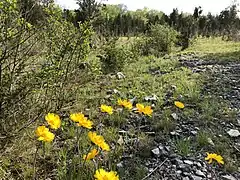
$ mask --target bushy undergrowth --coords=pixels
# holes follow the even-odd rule
[[[80,24],[79,28],[75,28],[73,24],[62,19],[61,10],[57,6],[51,5],[44,9],[47,19],[37,26],[33,26],[22,17],[19,9],[15,1],[2,1],[3,5],[0,8],[1,13],[0,18],[1,31],[0,42],[1,49],[0,58],[1,95],[0,114],[4,118],[1,124],[1,132],[3,136],[10,136],[26,126],[34,119],[38,117],[39,113],[43,110],[60,109],[67,100],[71,94],[72,90],[68,85],[70,81],[76,74],[80,62],[84,61],[89,51],[89,38],[91,34],[91,30],[87,24]]]
[[[162,25],[156,24],[158,25],[152,25],[150,28],[149,32],[144,36],[136,40],[135,45],[135,49],[138,50],[141,55],[154,55],[158,57],[164,54],[171,53],[173,47],[177,40],[178,33],[175,30],[168,26]]]
[[[118,38],[113,38],[109,40],[102,46],[102,51],[100,55],[99,54],[100,59],[102,72],[105,74],[111,73],[115,73],[122,70],[124,67],[126,63],[130,63],[134,57],[134,55],[131,50],[127,47],[123,47],[125,46],[118,44]]]

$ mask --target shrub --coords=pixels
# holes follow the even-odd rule
[[[171,53],[172,49],[172,48],[177,40],[178,33],[175,30],[168,26],[162,25],[156,24],[158,25],[153,25],[151,26],[149,32],[145,35],[147,36],[140,37],[140,38],[136,40],[135,44],[136,48],[135,48],[136,50],[137,48],[141,55],[148,55],[152,54],[158,57],[164,54],[169,53],[167,54]]]
[[[108,40],[106,44],[102,46],[102,51],[101,55],[97,56],[100,58],[101,66],[102,71],[104,74],[113,73],[120,71],[123,69],[126,62],[130,62],[133,57],[133,53],[127,48],[122,45],[118,45],[116,37],[112,39]]]

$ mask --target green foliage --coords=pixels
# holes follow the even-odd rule
[[[133,53],[127,48],[122,45],[118,45],[116,39],[112,39],[108,41],[107,42],[102,48],[102,53],[103,54],[99,55],[101,63],[101,67],[102,71],[104,74],[113,73],[120,71],[123,69],[126,62],[130,62],[133,57]]]
[[[48,7],[43,7],[46,18],[46,22],[42,22],[41,26],[35,26],[29,23],[26,19],[21,16],[20,9],[16,1],[11,1],[7,0],[1,2],[0,7],[0,72],[0,118],[4,118],[0,126],[1,134],[3,137],[7,137],[24,129],[37,119],[42,112],[60,109],[63,105],[71,99],[75,89],[69,88],[69,84],[74,77],[79,74],[79,63],[85,59],[89,51],[89,39],[92,33],[91,29],[88,24],[81,24],[79,28],[75,28],[72,23],[68,22],[62,18],[62,10],[53,4],[49,4]]]
[[[152,25],[149,31],[146,36],[139,39],[135,42],[136,49],[138,49],[139,50],[141,55],[150,55],[150,54],[154,55],[158,57],[164,54],[169,53],[167,54],[171,53],[173,47],[177,40],[177,36],[178,34],[175,30],[170,27],[164,25],[160,25],[159,24],[155,25]]]
[[[197,140],[196,138],[198,145],[201,147],[206,147],[209,143],[208,142],[209,134],[203,131],[201,131],[197,134],[197,138],[196,136]]]
[[[179,139],[177,140],[176,141],[176,148],[178,152],[179,153],[184,156],[186,156],[190,154],[191,150],[191,143],[189,139]]]

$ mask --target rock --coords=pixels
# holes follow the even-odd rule
[[[183,161],[185,164],[192,165],[193,165],[193,162],[189,160],[185,160]]]
[[[194,173],[198,176],[205,177],[205,175],[202,171],[198,170]]]
[[[189,177],[183,177],[182,180],[190,180]]]
[[[179,165],[183,164],[183,161],[177,158],[175,160],[174,158],[174,162],[177,166],[181,166]]]
[[[197,131],[191,131],[192,136],[193,135],[197,135]]]
[[[178,167],[178,169],[182,170],[184,172],[189,172],[190,170],[188,166],[189,165],[184,164],[180,164]]]
[[[183,172],[183,175],[186,176],[190,176],[191,174],[187,172]]]
[[[119,168],[123,168],[123,163],[121,161],[119,164],[118,162],[116,166]]]
[[[160,151],[159,148],[156,148],[150,151],[154,154],[154,155],[158,157],[160,155]]]
[[[117,142],[117,143],[122,146],[124,143],[123,136],[122,138],[121,134]]]
[[[236,178],[231,175],[226,175],[222,176],[223,180],[238,180]]]
[[[151,102],[159,100],[157,99],[159,98],[155,95],[151,95],[153,96],[147,96],[143,99],[146,101],[151,101]]]
[[[177,170],[176,172],[177,174],[181,174],[183,172],[181,170]]]
[[[121,72],[117,72],[117,78],[120,79],[124,79],[125,77],[125,75]]]
[[[201,168],[202,166],[200,162],[194,162],[194,163],[197,167]]]
[[[175,131],[173,131],[169,133],[173,136],[180,136],[180,134]]]
[[[236,137],[240,136],[240,132],[237,130],[231,129],[226,133],[230,134],[228,135],[232,137]]]
[[[120,91],[116,90],[118,89],[113,89],[113,92],[116,94],[120,94]]]
[[[193,175],[190,177],[194,180],[202,180],[202,177],[197,176]]]
[[[172,113],[171,115],[174,120],[178,120],[179,118],[177,114],[176,113]]]
[[[167,156],[168,155],[168,151],[164,149],[167,149],[165,147],[160,145],[159,147],[158,147],[161,153],[160,154],[164,156]]]
[[[136,101],[137,97],[135,97],[129,100],[132,104]]]
[[[237,119],[238,126],[240,126],[240,119]]]
[[[213,146],[215,146],[215,145],[211,138],[207,138],[208,143]]]

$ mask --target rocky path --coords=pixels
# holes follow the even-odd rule
[[[216,61],[203,61],[188,55],[179,57],[179,60],[182,66],[190,68],[193,72],[202,74],[205,79],[204,85],[202,89],[202,97],[207,96],[211,97],[213,96],[220,101],[221,100],[228,102],[229,106],[228,106],[232,111],[236,113],[229,122],[220,119],[218,123],[214,123],[208,127],[202,127],[199,123],[200,119],[186,119],[183,117],[177,117],[180,115],[173,113],[171,116],[178,122],[174,130],[170,132],[168,137],[158,140],[160,138],[154,137],[154,142],[151,148],[151,158],[145,158],[144,167],[148,174],[144,179],[155,180],[236,180],[240,179],[240,166],[231,173],[226,171],[223,166],[217,166],[210,165],[204,160],[206,156],[206,150],[192,149],[194,153],[189,153],[192,155],[179,155],[179,153],[176,149],[176,139],[183,139],[187,141],[190,139],[195,139],[200,129],[208,130],[213,132],[215,139],[219,136],[220,137],[226,136],[228,140],[228,144],[231,149],[230,152],[234,154],[240,162],[240,134],[236,133],[240,130],[240,62],[225,63]],[[213,150],[215,145],[211,138],[207,141]],[[185,142],[181,145],[179,141],[179,143],[184,152],[184,146]],[[233,134],[228,133],[233,130],[235,130]],[[125,162],[124,161],[120,163],[121,167]],[[127,167],[129,164],[125,164]]]

